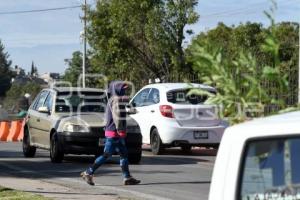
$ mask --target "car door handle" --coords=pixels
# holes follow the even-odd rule
[[[154,113],[156,111],[152,110],[151,109],[151,113]]]
[[[38,119],[35,121],[40,122],[40,118],[36,118]]]

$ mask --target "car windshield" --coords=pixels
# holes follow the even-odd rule
[[[81,93],[75,92],[59,92],[56,98],[55,111],[58,112],[104,112],[105,110],[106,102],[107,102],[105,94],[102,92],[79,92]]]
[[[261,141],[253,141],[248,144],[246,148],[245,160],[243,166],[241,183],[240,200],[272,199],[300,199],[300,158],[299,154],[300,150],[300,139],[298,136],[297,138],[265,140]]]
[[[190,89],[180,89],[178,90],[174,90],[167,92],[167,98],[168,102],[176,104],[192,104],[194,105],[199,104],[203,104],[208,99],[208,95],[204,94],[200,95],[193,94],[189,95],[188,92],[189,94]],[[214,94],[214,92],[210,91],[209,92],[213,94]]]

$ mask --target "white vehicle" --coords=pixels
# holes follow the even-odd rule
[[[227,126],[227,123],[219,119],[216,113],[216,106],[203,104],[208,99],[207,95],[188,95],[189,90],[192,88],[202,88],[200,89],[213,93],[217,92],[214,88],[204,85],[198,84],[176,83],[162,83],[158,84],[152,84],[144,87],[134,96],[129,105],[134,108],[135,111],[130,116],[136,120],[140,127],[143,138],[143,143],[150,144],[153,154],[160,154],[165,147],[169,147],[180,146],[184,152],[189,152],[192,146],[198,146],[217,147],[221,140],[224,130]]]
[[[226,130],[221,143],[216,160],[210,189],[209,200],[300,200],[300,112],[294,112],[255,120],[239,125],[231,127]]]

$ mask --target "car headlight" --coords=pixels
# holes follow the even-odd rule
[[[64,125],[63,131],[66,132],[90,132],[89,127],[82,125],[71,124],[68,124]]]

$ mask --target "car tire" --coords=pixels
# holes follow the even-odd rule
[[[184,154],[191,154],[192,152],[192,146],[188,145],[185,145],[181,146],[181,149]]]
[[[150,143],[152,152],[152,154],[157,155],[161,155],[164,150],[164,148],[160,137],[157,129],[156,128],[152,130],[151,135],[151,139]]]
[[[61,148],[60,145],[57,135],[57,133],[54,133],[51,138],[50,145],[50,158],[52,163],[61,163],[64,157],[64,153]]]
[[[28,128],[25,127],[24,130],[24,134],[22,143],[23,153],[24,157],[34,157],[36,152],[36,147],[30,145],[30,137],[29,133]]]
[[[128,160],[130,164],[139,164],[141,160],[142,156],[142,152],[138,152],[140,153],[130,153],[128,156]]]

